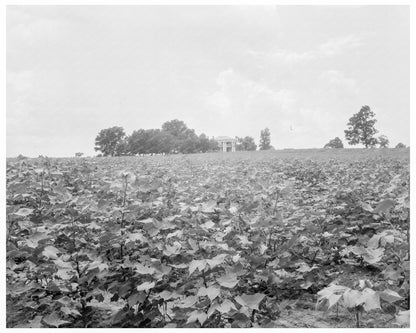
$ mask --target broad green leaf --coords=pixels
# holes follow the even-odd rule
[[[148,224],[154,224],[155,222],[156,221],[152,218],[146,218],[148,219],[138,220],[137,223]]]
[[[28,323],[18,327],[22,328],[42,328],[43,326],[41,322],[43,317],[41,316],[36,316],[33,320],[29,320],[29,322]]]
[[[372,238],[368,240],[367,245],[368,248],[372,248],[374,249],[379,247],[379,243],[381,236],[380,234],[376,234],[375,236],[374,234]]]
[[[177,269],[184,269],[190,267],[186,264],[182,263],[183,264],[172,264],[168,265],[170,266]]]
[[[182,246],[181,245],[179,242],[175,242],[172,246],[165,244],[165,250],[164,248],[163,252],[166,256],[170,256],[175,254],[179,254]]]
[[[176,293],[177,292],[173,292],[165,290],[158,294],[159,297],[164,299],[165,300],[176,299],[181,297],[182,296]]]
[[[394,243],[395,238],[394,235],[383,235],[380,241],[380,243],[382,246],[386,246],[386,244],[390,244]]]
[[[249,241],[246,235],[237,235],[237,237],[240,241],[242,245],[251,245],[252,243],[253,242]]]
[[[207,259],[206,261],[208,265],[212,268],[213,268],[223,263],[225,259],[228,255],[229,254],[219,254],[211,259]]]
[[[201,296],[200,297],[204,296],[208,296],[211,301],[212,301],[217,297],[220,295],[220,288],[216,286],[211,286],[207,288],[203,287],[201,287],[198,291],[197,296]]]
[[[140,241],[141,243],[145,243],[149,242],[147,238],[140,232],[135,232],[137,233],[129,233],[128,235],[128,239],[134,242],[136,241]]]
[[[108,264],[103,262],[101,258],[99,258],[90,263],[88,267],[87,271],[90,271],[96,268],[101,272],[105,270],[108,270],[109,268]]]
[[[374,264],[380,261],[382,258],[384,254],[384,248],[377,248],[375,249],[371,248],[367,248],[366,251],[366,253],[362,255],[362,256],[364,260],[365,261],[370,264]]]
[[[410,310],[405,310],[407,311],[400,311],[395,317],[395,321],[400,325],[404,327],[410,327]]]
[[[168,234],[166,237],[166,239],[168,239],[174,237],[181,238],[183,235],[183,230],[177,230],[173,232]]]
[[[60,278],[64,280],[68,280],[72,278],[75,275],[76,271],[75,271],[71,268],[72,269],[62,268],[58,268],[56,275]]]
[[[45,239],[50,239],[51,237],[45,233],[41,232],[37,232],[33,234],[26,240],[26,245],[32,248],[36,248],[37,247],[39,242]]]
[[[202,204],[201,207],[201,211],[204,213],[213,213],[218,209],[217,204],[217,202],[213,200],[207,202]]]
[[[155,272],[153,275],[153,277],[157,280],[161,280],[165,275],[169,275],[169,274],[172,270],[172,268],[171,267],[164,264],[162,264],[159,262],[154,262],[153,261],[152,266],[155,270]]]
[[[360,300],[358,301],[364,303],[364,308],[367,312],[368,311],[375,309],[380,309],[380,297],[379,293],[369,288],[365,288],[361,293]]]
[[[201,272],[203,271],[207,264],[206,260],[204,259],[200,260],[192,260],[189,265],[189,275],[190,275],[197,269]]]
[[[343,299],[344,303],[347,308],[353,308],[365,302],[360,300],[361,292],[357,290],[350,289],[350,290],[345,291],[343,295]]]
[[[207,221],[207,222],[201,225],[200,226],[204,229],[210,229],[214,227],[215,225],[216,224],[211,221]]]
[[[313,281],[307,280],[305,282],[300,285],[303,289],[307,289],[313,285],[315,283],[311,282]]]
[[[280,278],[290,278],[295,276],[296,275],[292,273],[287,271],[284,269],[279,269],[274,271],[276,275]]]
[[[395,269],[394,266],[390,265],[386,267],[383,272],[382,272],[386,280],[387,279],[395,281],[399,280],[402,276],[402,271],[400,270]]]
[[[219,284],[224,287],[229,288],[233,288],[237,285],[238,281],[237,276],[235,273],[228,272],[227,274],[220,277],[216,279]]]
[[[297,271],[301,273],[309,272],[315,269],[320,268],[314,264],[311,268],[308,264],[307,264],[304,262],[301,263],[300,264],[298,269],[297,267]]]
[[[389,289],[386,289],[380,292],[380,298],[390,303],[392,303],[403,299],[403,297],[398,294],[398,293],[394,291]]]
[[[23,217],[25,217],[33,213],[34,209],[25,208],[21,208],[16,212],[13,214]]]
[[[217,310],[221,313],[225,314],[226,313],[230,312],[232,310],[236,310],[234,303],[227,299],[220,304],[218,306],[216,309]]]
[[[88,301],[87,305],[98,309],[107,311],[112,315],[114,315],[126,306],[127,302],[126,300],[119,298],[119,300],[117,301],[111,301],[113,294],[109,292],[102,292],[103,300],[101,301],[96,300],[98,299],[92,299],[89,303]]]
[[[138,292],[140,293],[133,293],[132,296],[131,294],[127,300],[128,304],[131,306],[133,306],[139,303],[141,303],[145,300],[147,296],[146,293],[142,292]]]
[[[134,268],[139,274],[144,275],[148,274],[151,275],[155,273],[155,268],[147,266],[145,266],[140,263],[136,263],[134,266]]]
[[[11,284],[7,284],[7,290],[6,294],[10,294],[13,296],[20,295],[27,292],[32,290],[33,289],[39,289],[40,285],[33,281],[27,284],[23,281],[21,282]]]
[[[363,209],[364,210],[369,212],[373,212],[373,208],[367,203],[363,202],[362,201],[361,206]]]
[[[390,199],[386,199],[386,200],[381,201],[376,207],[373,211],[374,214],[383,213],[385,213],[391,208],[395,205],[395,201]]]
[[[207,318],[207,314],[204,312],[200,310],[193,310],[189,315],[187,322],[186,322],[187,324],[198,321],[201,325],[205,322]]]
[[[56,312],[52,312],[52,313],[44,317],[43,316],[43,321],[50,326],[59,327],[60,325],[67,324],[71,323],[71,322],[64,320],[61,319]]]
[[[226,269],[226,272],[230,271],[228,272],[234,273],[238,276],[240,276],[246,274],[247,272],[244,268],[244,266],[240,263],[242,262],[238,262],[231,267]]]
[[[232,214],[236,214],[238,211],[238,205],[236,204],[231,204],[229,208],[229,212]]]
[[[47,246],[48,247],[45,247],[41,254],[50,259],[58,259],[58,258],[57,254],[62,252],[53,246]]]
[[[155,282],[145,282],[136,287],[136,290],[139,291],[147,291],[153,288],[154,288],[155,284]]]
[[[268,248],[267,247],[264,243],[261,243],[259,249],[260,254],[261,254],[263,255]]]
[[[331,295],[334,294],[341,295],[346,291],[350,290],[350,288],[343,286],[335,284],[331,284],[331,285],[323,289],[317,293],[318,295],[318,299],[323,298],[327,298]]]
[[[198,296],[189,296],[182,299],[179,299],[174,302],[175,306],[181,308],[189,308],[193,306],[198,300]]]
[[[330,309],[330,308],[338,303],[342,296],[342,294],[336,295],[338,294],[332,294],[327,297],[328,303],[328,309]]]
[[[73,317],[81,316],[81,314],[75,307],[71,306],[72,307],[66,306],[64,306],[60,308],[60,310],[61,312],[68,316],[75,316]]]
[[[259,307],[260,302],[263,300],[266,295],[264,294],[257,293],[255,294],[243,294],[236,297],[235,298],[236,301],[243,306],[245,306],[253,310],[259,310],[258,305]]]

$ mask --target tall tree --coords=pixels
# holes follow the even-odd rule
[[[129,155],[128,150],[128,142],[127,137],[125,137],[119,141],[116,146],[114,155],[117,156],[125,155]]]
[[[340,138],[338,137],[336,137],[328,142],[324,147],[325,148],[344,148],[343,144]]]
[[[377,143],[377,139],[373,136],[378,132],[374,126],[377,120],[375,118],[375,113],[371,110],[369,106],[363,106],[358,113],[354,114],[349,120],[347,130],[345,130],[345,137],[347,141],[350,145],[363,144],[366,148],[375,146]]]
[[[249,136],[247,136],[243,138],[237,137],[236,150],[241,151],[253,151],[257,149],[257,145],[255,143],[253,138]]]
[[[389,145],[389,141],[388,137],[384,135],[380,135],[378,138],[378,143],[380,148],[387,148]]]
[[[220,147],[217,140],[216,141],[214,137],[213,136],[210,140],[209,138],[209,147],[208,151],[212,152],[216,152],[220,150]]]
[[[144,152],[146,141],[146,130],[142,129],[140,129],[132,132],[132,133],[128,138],[128,148],[129,154],[134,155],[139,154],[143,154]]]
[[[130,154],[145,154],[166,153],[170,153],[172,148],[173,137],[170,133],[162,131],[159,129],[140,129],[133,132],[128,138],[128,150]]]
[[[104,129],[100,131],[95,140],[95,151],[101,151],[104,156],[114,156],[117,152],[117,148],[123,140],[125,136],[124,128],[115,126],[110,128]]]
[[[400,148],[398,149],[405,148],[406,148],[406,145],[400,142],[401,143],[399,143],[394,147],[396,148]]]
[[[272,148],[271,144],[271,137],[270,130],[267,128],[263,129],[265,130],[261,130],[260,137],[260,150],[267,150]]]
[[[209,138],[203,133],[199,135],[198,142],[198,151],[201,152],[206,152],[210,149],[210,145]]]
[[[193,129],[189,129],[185,123],[180,120],[176,119],[164,123],[162,126],[162,131],[166,132],[171,134],[173,138],[172,145],[172,150],[176,152],[187,153],[193,153],[198,151],[198,141],[199,141],[198,137]]]
[[[170,133],[175,137],[181,138],[185,138],[186,136],[187,131],[189,130],[187,126],[183,121],[176,119],[173,120],[165,122],[162,126],[162,130]]]

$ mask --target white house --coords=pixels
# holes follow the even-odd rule
[[[236,150],[236,139],[230,137],[224,136],[220,136],[214,139],[218,142],[221,151],[224,152],[235,152]]]

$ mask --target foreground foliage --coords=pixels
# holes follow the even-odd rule
[[[310,159],[300,156],[284,158],[275,153],[227,154],[133,158],[7,160],[7,319],[9,327],[278,327],[298,309],[310,309],[319,317],[336,317],[341,326],[392,327],[408,326],[409,313],[409,164],[408,151],[394,157],[384,154],[356,156],[345,149],[340,156],[326,151],[327,159]]]

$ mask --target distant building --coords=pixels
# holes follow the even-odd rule
[[[218,142],[221,151],[226,152],[235,152],[236,150],[236,139],[230,137],[224,136],[220,136],[214,139]]]

